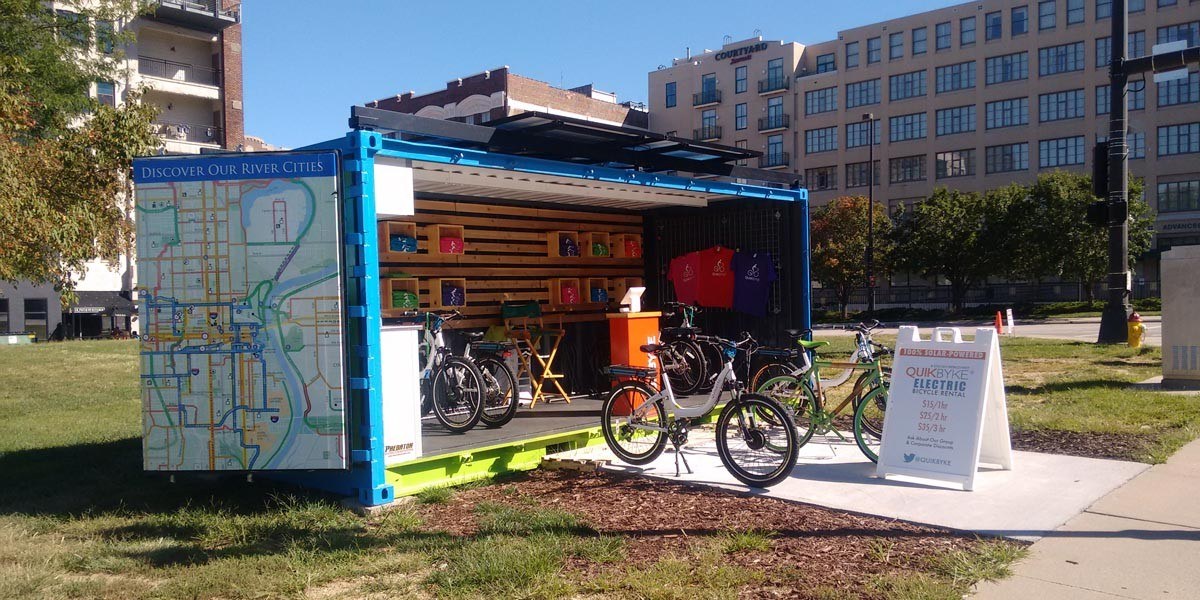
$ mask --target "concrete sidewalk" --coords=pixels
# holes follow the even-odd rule
[[[1154,466],[1102,498],[1085,511],[1033,545],[1030,556],[1015,567],[1014,576],[1002,581],[983,584],[972,598],[983,600],[1047,598],[1066,599],[1135,598],[1200,598],[1200,441],[1195,441],[1183,448],[1165,464]]]

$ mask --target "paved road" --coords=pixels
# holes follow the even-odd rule
[[[1077,319],[1051,320],[1036,322],[1016,322],[1015,335],[1051,339],[1061,339],[1090,342],[1096,342],[1099,326],[1099,318],[1081,318]],[[1144,343],[1148,345],[1162,346],[1161,317],[1153,316],[1145,318],[1147,333]],[[827,329],[816,326],[816,337],[828,335],[850,335],[852,331],[836,329]],[[951,323],[952,326],[968,329],[991,326],[990,322],[964,322]],[[877,330],[881,334],[896,334],[896,328]],[[918,323],[923,330],[935,326],[931,323]]]

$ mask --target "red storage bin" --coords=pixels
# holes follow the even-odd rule
[[[442,237],[440,240],[440,251],[444,254],[462,254],[464,251],[464,246],[462,238],[450,237]]]
[[[564,284],[561,288],[561,302],[565,305],[571,305],[578,304],[580,301],[579,289],[574,285],[568,284]]]
[[[642,248],[640,242],[635,239],[626,239],[624,242],[626,256],[632,258],[642,258]]]

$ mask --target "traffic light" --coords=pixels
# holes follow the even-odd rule
[[[1107,226],[1109,221],[1108,210],[1108,202],[1103,200],[1090,203],[1087,207],[1086,216],[1086,222],[1094,226],[1101,227]]]
[[[1105,140],[1096,143],[1093,150],[1093,166],[1092,177],[1093,195],[1100,198],[1107,198],[1109,191],[1109,184],[1108,180],[1109,166],[1108,142]]]

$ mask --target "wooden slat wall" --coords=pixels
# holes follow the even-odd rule
[[[600,213],[549,208],[492,204],[485,201],[469,201],[423,198],[418,194],[415,216],[395,219],[417,224],[418,250],[416,254],[391,252],[383,245],[380,252],[381,276],[402,273],[418,278],[420,304],[423,310],[431,307],[432,284],[435,278],[466,278],[466,306],[458,309],[467,317],[447,325],[459,328],[474,328],[500,324],[500,303],[506,300],[534,300],[540,302],[548,321],[569,323],[604,320],[605,304],[590,303],[586,278],[606,278],[610,298],[623,290],[624,279],[644,277],[644,259],[605,257],[569,257],[547,256],[548,232],[562,231],[642,234],[642,216],[635,213]],[[428,252],[435,225],[461,225],[464,229],[465,254],[446,255]],[[550,303],[550,280],[556,278],[579,278],[582,304],[564,306]],[[399,311],[384,311],[384,318],[399,316]],[[581,253],[588,251],[581,242]]]

